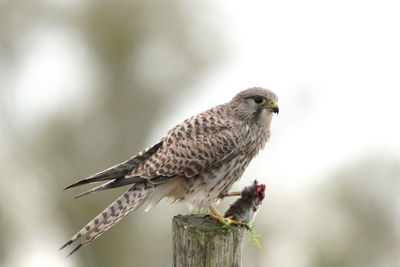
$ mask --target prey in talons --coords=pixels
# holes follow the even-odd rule
[[[241,197],[236,200],[229,208],[225,213],[224,216],[220,215],[213,207],[211,210],[215,215],[210,215],[210,219],[221,223],[226,227],[228,221],[230,226],[232,224],[245,227],[249,230],[249,224],[254,218],[259,209],[259,207],[265,197],[265,184],[259,184],[257,180],[255,180],[252,185],[245,187],[240,193]]]

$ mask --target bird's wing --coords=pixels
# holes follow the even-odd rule
[[[78,195],[77,197],[84,196],[96,192],[140,182],[149,181],[154,184],[162,183],[170,179],[178,176],[193,177],[211,167],[214,167],[229,159],[240,152],[239,147],[241,140],[241,136],[232,123],[228,116],[225,116],[228,112],[225,106],[221,105],[192,117],[186,120],[169,131],[167,135],[159,142],[153,146],[141,152],[127,161],[105,170],[73,184],[64,189],[90,183],[107,180],[112,180]]]
[[[75,183],[70,185],[65,188],[66,189],[90,183],[101,181],[118,179],[122,178],[134,168],[136,167],[146,160],[158,150],[162,144],[162,140],[154,145],[142,151],[128,160],[122,163],[116,165],[105,170],[95,174],[87,178],[81,180]]]
[[[230,119],[226,116],[226,106],[219,106],[197,115],[185,121],[169,131],[167,135],[163,138],[162,146],[152,155],[146,160],[135,168],[132,171],[126,178],[137,177],[147,178],[151,183],[161,183],[166,180],[178,176],[193,177],[209,168],[214,167],[226,160],[228,160],[240,152],[241,135],[232,124]]]

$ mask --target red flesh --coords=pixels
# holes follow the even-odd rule
[[[255,196],[258,196],[258,201],[257,205],[261,204],[261,203],[265,197],[265,191],[266,185],[264,184],[258,184],[258,183],[256,180],[255,193],[254,191]]]

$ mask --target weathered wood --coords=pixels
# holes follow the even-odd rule
[[[242,259],[242,243],[245,229],[233,226],[229,229],[225,229],[218,223],[210,220],[201,215],[192,215],[188,216],[178,215],[173,218],[173,267],[222,267],[226,266],[233,267],[240,267]]]

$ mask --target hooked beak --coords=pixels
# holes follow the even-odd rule
[[[279,107],[276,105],[272,105],[274,106],[269,106],[268,105],[267,110],[269,110],[274,113],[278,114],[279,112]]]

